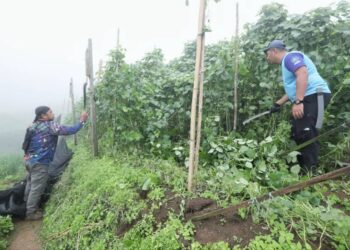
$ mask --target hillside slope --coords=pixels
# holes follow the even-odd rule
[[[253,204],[252,209],[243,209],[236,215],[228,215],[194,223],[185,219],[192,213],[205,209],[212,209],[225,204],[223,200],[205,198],[217,192],[213,190],[198,190],[193,194],[186,193],[186,169],[179,166],[174,162],[134,155],[121,155],[114,159],[107,158],[92,160],[85,149],[78,149],[70,165],[55,188],[50,200],[45,209],[46,213],[42,233],[43,241],[46,249],[230,249],[265,249],[272,244],[273,249],[312,249],[334,249],[338,246],[349,246],[350,224],[350,179],[330,182],[304,190],[293,196],[281,197],[259,204]],[[304,227],[295,222],[301,218],[305,221]],[[332,186],[332,193],[323,194]]]

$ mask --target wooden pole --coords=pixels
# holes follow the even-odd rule
[[[120,31],[118,27],[117,32],[117,47],[116,45],[117,50],[117,54],[119,54],[120,44]],[[120,60],[116,61],[116,72],[118,72],[119,68],[119,61]]]
[[[117,135],[117,120],[118,118],[116,113],[114,113],[113,116],[113,143],[112,148],[113,152],[115,152],[115,148]],[[119,55],[120,49],[120,30],[118,27],[117,32],[117,55]],[[117,105],[117,93],[115,93],[113,100],[113,106],[116,107]],[[116,71],[117,75],[119,71],[119,67],[120,61],[119,63],[119,58],[118,56],[116,63]]]
[[[299,183],[280,189],[264,195],[260,196],[253,200],[247,200],[240,203],[236,205],[225,208],[218,209],[196,216],[190,217],[191,221],[196,221],[205,219],[219,215],[228,214],[232,215],[238,211],[238,209],[248,207],[255,202],[260,202],[274,197],[279,196],[285,195],[302,189],[315,184],[342,176],[344,176],[350,173],[350,167],[348,163],[347,166],[319,176],[314,177],[304,182]]]
[[[197,113],[198,91],[199,79],[201,71],[201,63],[202,59],[201,58],[203,42],[204,31],[205,9],[206,0],[200,0],[199,19],[198,26],[198,30],[196,50],[196,60],[194,78],[193,93],[192,97],[191,116],[190,139],[189,165],[188,180],[188,190],[192,192],[192,186],[194,170],[195,148],[196,121]]]
[[[92,44],[92,39],[88,39],[88,47],[86,51],[86,75],[88,79],[89,83],[90,91],[90,109],[91,129],[92,151],[94,157],[98,157],[98,147],[96,121],[96,106],[94,98],[95,94],[94,85],[93,61]]]
[[[74,97],[73,84],[73,80],[71,77],[70,86],[70,94],[72,109],[72,114],[73,124],[77,123],[76,122],[76,117],[75,108]],[[75,134],[73,135],[74,141],[74,145],[77,145],[77,134]]]
[[[200,69],[201,68],[199,87],[199,91],[198,112],[197,131],[196,140],[195,151],[194,170],[194,174],[192,175],[196,176],[197,170],[198,172],[199,156],[199,152],[201,140],[201,131],[202,117],[203,105],[204,85],[204,71],[205,73],[204,64],[205,43],[205,34],[203,34],[202,39],[201,63]]]
[[[117,32],[117,50],[119,50],[120,44],[120,30],[118,27]]]
[[[235,131],[237,127],[237,123],[238,97],[237,89],[238,87],[238,79],[239,59],[239,26],[238,28],[239,22],[239,11],[238,0],[236,3],[236,22],[235,41],[235,54],[234,79],[234,103],[233,128]]]
[[[98,75],[98,79],[97,82],[99,83],[102,79],[103,65],[103,61],[101,58],[99,62],[99,67],[97,75]]]

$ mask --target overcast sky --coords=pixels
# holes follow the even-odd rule
[[[82,97],[82,87],[85,80],[85,54],[88,38],[92,38],[93,44],[94,70],[96,71],[100,60],[106,61],[109,51],[116,46],[118,27],[120,31],[120,45],[126,49],[126,58],[129,63],[141,59],[145,53],[150,51],[154,48],[161,48],[167,60],[181,55],[184,43],[196,39],[199,0],[189,0],[189,7],[184,0],[34,0],[0,0],[0,113],[11,113],[20,116],[25,112],[32,112],[37,105],[49,105],[56,111],[67,111],[69,104],[69,82],[72,77],[75,85],[75,94],[77,98]],[[212,32],[206,35],[206,42],[211,43],[224,39],[230,39],[234,33],[235,25],[235,0],[222,0],[216,4],[214,0],[210,0],[207,13]],[[327,0],[278,0],[277,2],[284,4],[291,13],[301,13],[322,6],[328,6],[335,1]],[[240,0],[240,26],[248,22],[256,21],[258,12],[262,5],[273,1],[263,0]]]

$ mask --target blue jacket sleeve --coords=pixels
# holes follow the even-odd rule
[[[76,133],[83,127],[84,123],[80,122],[72,126],[69,126],[61,125],[55,122],[51,122],[50,126],[50,130],[51,134],[56,135],[71,135]]]

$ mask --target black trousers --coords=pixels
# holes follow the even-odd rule
[[[299,119],[295,119],[292,117],[291,121],[292,127],[291,136],[295,141],[297,145],[301,144],[319,135],[319,133],[316,128],[316,125],[318,112],[317,93],[305,97],[303,102],[304,106],[304,114],[303,118]],[[320,147],[318,140],[300,150],[301,155],[298,155],[298,160],[299,164],[304,170],[309,171],[318,164],[318,159]],[[332,95],[328,93],[324,93],[324,109],[328,104]]]

